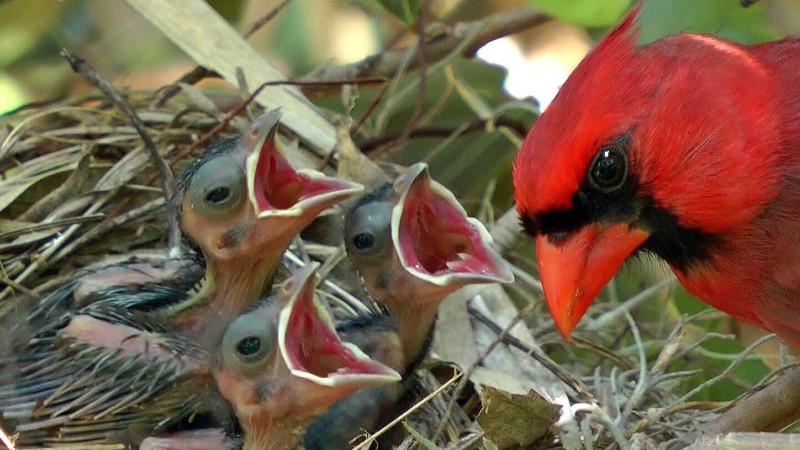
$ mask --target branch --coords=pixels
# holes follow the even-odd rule
[[[302,79],[320,81],[367,77],[380,77],[393,78],[402,67],[409,70],[441,60],[463,44],[464,39],[476,35],[472,43],[466,47],[463,56],[472,57],[476,51],[490,41],[525,30],[534,26],[547,22],[550,18],[532,7],[525,7],[499,13],[478,21],[458,23],[451,26],[444,26],[440,24],[428,27],[425,34],[425,55],[416,54],[412,57],[408,65],[404,64],[408,60],[409,52],[416,51],[416,45],[405,49],[385,51],[371,56],[352,64],[326,67],[307,75]]]
[[[559,365],[538,349],[528,345],[509,333],[503,333],[503,328],[496,323],[490,318],[485,315],[479,310],[468,304],[467,309],[472,316],[486,326],[502,340],[506,344],[514,347],[532,357],[550,371],[564,383],[575,391],[585,401],[589,401],[594,398],[589,389],[582,381],[575,377],[568,371]]]
[[[87,62],[83,58],[72,55],[64,48],[61,53],[75,72],[84,75],[90,82],[111,99],[114,104],[129,118],[142,140],[145,148],[150,154],[154,164],[161,178],[162,188],[167,205],[171,199],[173,192],[173,174],[169,166],[158,151],[155,143],[147,131],[146,126],[135,111],[115,88]],[[181,233],[178,225],[176,215],[168,214],[168,246],[171,253],[179,251]]]
[[[513,120],[499,117],[491,119],[475,121],[457,128],[435,127],[422,127],[413,129],[409,135],[409,138],[424,138],[449,137],[455,134],[459,135],[482,131],[486,130],[488,126],[510,128],[520,135],[525,136],[529,130],[525,125]],[[375,149],[398,140],[399,136],[383,136],[359,142],[357,145],[366,155]]]
[[[792,368],[776,381],[760,389],[755,390],[752,395],[736,402],[733,407],[711,422],[702,429],[703,435],[712,435],[723,434],[734,431],[778,431],[800,417],[800,368]]]

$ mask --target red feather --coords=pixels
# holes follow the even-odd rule
[[[638,5],[577,67],[551,105],[531,129],[514,163],[515,195],[520,216],[533,234],[551,233],[541,244],[554,248],[547,255],[558,255],[564,239],[594,223],[594,232],[622,222],[651,236],[641,246],[666,258],[686,288],[706,302],[735,317],[771,330],[800,348],[800,89],[800,38],[746,47],[705,35],[683,34],[666,37],[644,46],[636,46]],[[631,198],[593,192],[587,185],[587,172],[600,148],[626,132],[632,138],[626,150]],[[593,298],[602,287],[578,285],[551,287],[550,292],[568,292],[571,298],[547,298],[554,316],[571,316],[558,325],[566,335],[592,299],[580,298],[586,292]],[[672,219],[681,233],[708,238],[697,252],[669,226]],[[559,275],[558,280],[581,280],[590,275],[593,267],[576,265],[585,272],[572,277]],[[576,224],[558,223],[568,212],[589,222]],[[569,250],[584,259],[595,249]],[[596,244],[612,248],[617,244],[597,238]],[[627,207],[616,211],[610,201],[622,201]],[[673,249],[685,256],[680,258],[670,256]],[[577,213],[576,198],[585,203]],[[546,297],[549,284],[543,275]]]

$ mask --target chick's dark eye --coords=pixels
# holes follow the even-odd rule
[[[260,351],[261,347],[261,340],[257,337],[249,337],[243,339],[237,344],[236,348],[238,353],[244,356],[250,356],[256,354]]]
[[[218,205],[223,203],[227,201],[231,196],[231,189],[226,186],[221,186],[216,188],[215,188],[207,193],[205,199],[207,203]]]
[[[247,198],[247,183],[246,176],[239,162],[231,157],[222,156],[205,162],[193,175],[186,195],[197,212],[207,219],[216,220],[225,220],[240,212],[243,204]]]
[[[375,236],[371,233],[360,233],[355,235],[352,239],[352,243],[355,248],[359,250],[367,250],[371,248],[375,245]]]
[[[627,177],[628,165],[627,157],[624,151],[615,147],[609,148],[602,148],[595,157],[590,169],[588,178],[591,185],[602,192],[609,192],[617,189],[625,183]]]

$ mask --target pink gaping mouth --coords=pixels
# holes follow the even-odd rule
[[[259,218],[271,216],[299,216],[308,214],[314,216],[323,210],[354,195],[364,188],[359,184],[327,176],[317,171],[304,169],[295,170],[280,153],[276,134],[277,124],[281,114],[280,110],[273,110],[264,114],[254,125],[249,138],[253,140],[252,148],[257,150],[248,156],[247,169],[249,194]]]
[[[392,369],[366,355],[355,345],[341,341],[324,306],[319,303],[314,293],[314,280],[315,270],[318,264],[314,263],[307,266],[292,277],[289,288],[293,291],[289,304],[284,307],[279,320],[279,337],[281,351],[287,365],[294,375],[308,380],[320,385],[337,386],[349,384],[368,385],[400,381],[400,375]]]
[[[477,220],[468,216],[453,194],[443,186],[431,179],[425,165],[421,163],[411,167],[402,179],[403,189],[400,199],[392,214],[392,233],[398,255],[404,268],[418,276],[439,285],[446,285],[456,281],[467,282],[511,282],[513,278],[509,266],[490,246],[491,238],[483,225]]]

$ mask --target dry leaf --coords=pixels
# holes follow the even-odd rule
[[[496,284],[469,286],[458,291],[446,299],[439,311],[440,322],[434,337],[433,350],[441,359],[454,362],[466,370],[477,362],[479,357],[498,339],[497,333],[468,315],[467,304],[480,311],[487,317],[491,317],[498,326],[505,328],[519,313],[501,286]],[[515,378],[524,384],[524,392],[534,389],[565,405],[567,388],[555,375],[524,352],[504,345],[498,345],[484,358],[482,365],[488,368],[513,371]],[[519,323],[508,333],[532,348],[538,348],[530,333],[523,323]]]
[[[366,190],[370,191],[387,183],[391,180],[380,167],[361,152],[355,145],[349,133],[349,127],[344,124],[339,124],[337,128],[337,150],[339,161],[337,172],[337,176],[346,179],[354,181],[364,185]]]
[[[5,173],[6,179],[0,181],[0,211],[4,210],[29,188],[40,181],[53,176],[65,174],[75,169],[82,154],[81,148],[73,147],[73,148],[50,153],[27,161],[22,165]]]
[[[34,224],[29,222],[5,219],[0,218],[0,235],[28,228]]]
[[[476,419],[483,429],[486,437],[500,450],[514,448],[531,445],[545,436],[558,417],[559,407],[552,404],[534,391],[524,394],[515,394],[488,386],[480,386],[480,392],[483,408]]]

